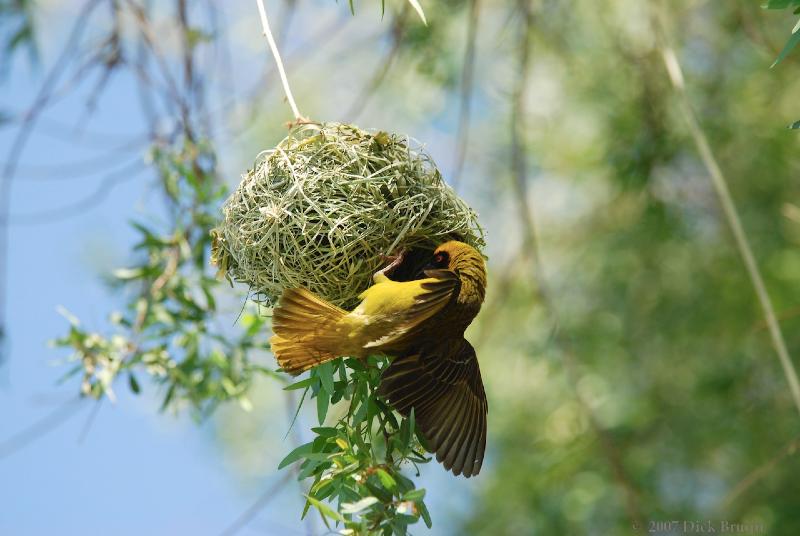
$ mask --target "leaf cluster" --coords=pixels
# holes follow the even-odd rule
[[[131,223],[140,237],[133,249],[139,260],[131,266],[114,271],[110,280],[111,285],[128,297],[125,310],[111,314],[112,334],[103,335],[89,331],[70,315],[70,328],[67,335],[54,341],[54,346],[70,348],[73,352],[70,359],[78,363],[67,373],[67,377],[82,373],[81,393],[98,399],[104,396],[114,397],[112,386],[118,377],[125,376],[132,392],[139,393],[142,387],[138,377],[143,374],[164,388],[162,409],[172,405],[188,404],[199,416],[207,415],[222,401],[236,399],[245,408],[251,407],[245,393],[256,373],[273,374],[270,370],[252,363],[249,354],[253,349],[266,346],[263,338],[265,318],[251,310],[241,316],[242,329],[235,333],[227,333],[215,321],[217,306],[214,293],[220,282],[209,274],[210,227],[216,222],[216,206],[226,193],[224,187],[213,179],[214,157],[208,145],[187,142],[176,148],[154,148],[152,158],[166,194],[173,202],[172,220],[167,232],[160,232],[152,226],[141,222]]]
[[[400,466],[407,461],[415,467],[430,460],[424,456],[423,439],[418,435],[413,412],[406,418],[399,415],[376,396],[382,369],[388,364],[385,357],[370,357],[364,362],[357,359],[341,359],[324,364],[312,370],[309,377],[285,388],[289,390],[304,389],[303,401],[309,393],[316,400],[317,416],[320,426],[312,428],[315,438],[291,451],[279,464],[280,469],[299,461],[298,480],[312,479],[303,516],[314,506],[327,526],[332,521],[343,524],[342,534],[357,534],[406,535],[409,526],[422,519],[429,528],[432,521],[424,502],[425,490],[416,488],[412,480],[401,474]],[[347,405],[346,413],[331,426],[325,426],[326,419],[332,404]]]

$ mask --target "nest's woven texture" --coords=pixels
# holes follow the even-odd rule
[[[303,286],[338,305],[352,306],[361,292],[370,285],[372,275],[386,261],[381,257],[403,248],[432,248],[449,239],[460,239],[480,249],[484,246],[483,233],[475,214],[445,183],[429,155],[407,138],[382,132],[370,133],[353,126],[341,124],[306,124],[296,128],[274,149],[262,154],[223,207],[224,220],[214,232],[214,262],[233,279],[250,285],[255,300],[269,304],[275,302],[284,288]]]

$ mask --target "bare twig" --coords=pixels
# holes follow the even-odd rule
[[[679,105],[694,143],[713,185],[727,221],[761,307],[768,327],[772,343],[786,377],[796,408],[800,413],[800,381],[787,349],[772,303],[739,216],[724,175],[714,155],[708,140],[695,113],[686,90],[683,72],[676,54],[668,43],[663,22],[658,13],[653,12],[653,22],[658,39],[659,48],[671,82],[679,99]]]
[[[772,458],[749,473],[724,497],[719,506],[719,510],[723,510],[728,507],[751,487],[766,476],[782,461],[786,458],[795,455],[800,449],[800,436],[792,440],[785,446]]]
[[[35,213],[25,214],[9,215],[6,220],[6,225],[36,225],[52,223],[84,214],[87,209],[95,206],[106,198],[113,188],[120,184],[136,178],[142,170],[146,168],[145,163],[140,159],[114,172],[105,177],[95,190],[81,199],[67,205]]]
[[[80,160],[43,164],[18,164],[15,177],[24,178],[28,181],[42,181],[47,180],[58,181],[90,177],[101,169],[117,163],[126,152],[136,151],[144,149],[146,140],[140,139],[109,149],[103,153]],[[141,162],[141,157],[137,157],[137,161]],[[120,167],[127,167],[128,163]]]
[[[156,102],[150,90],[151,86],[147,72],[148,59],[147,52],[147,47],[143,34],[137,41],[135,62],[132,66],[132,70],[136,78],[137,93],[139,100],[139,106],[142,113],[148,126],[149,138],[151,141],[156,139],[158,135],[158,120],[156,108]]]
[[[527,88],[530,59],[531,38],[533,23],[533,16],[529,0],[520,0],[520,5],[525,18],[525,25],[520,45],[519,69],[517,83],[512,95],[511,126],[512,135],[511,146],[511,163],[513,179],[512,184],[524,233],[523,244],[535,266],[536,275],[541,278],[542,274],[539,262],[538,241],[536,236],[535,225],[528,197],[526,145],[527,141],[525,122],[526,113],[525,104],[525,93]]]
[[[35,125],[38,115],[50,97],[51,91],[69,62],[72,55],[87,26],[87,19],[98,4],[100,0],[89,0],[83,6],[79,12],[75,23],[72,27],[61,53],[45,78],[32,104],[25,114],[16,136],[9,149],[6,163],[0,176],[0,336],[4,333],[6,309],[7,265],[9,256],[8,245],[8,235],[9,211],[11,204],[12,183],[20,157],[27,143]],[[2,340],[0,340],[0,349],[2,349]]]
[[[145,141],[146,137],[142,134],[133,135],[108,132],[91,131],[83,128],[79,131],[74,125],[67,124],[56,119],[40,114],[37,123],[37,134],[72,144],[85,144],[95,148],[99,146],[131,144]],[[0,128],[10,125],[22,123],[25,115],[23,112],[11,116]]]
[[[167,93],[179,111],[182,118],[186,121],[189,115],[189,104],[180,91],[178,85],[173,76],[164,54],[158,45],[159,41],[151,26],[147,11],[141,6],[131,0],[127,0],[127,5],[134,16],[133,19],[139,28],[142,39],[141,41],[146,47],[150,49],[162,76],[167,86]]]
[[[297,106],[290,88],[288,80],[278,48],[270,29],[268,20],[264,5],[263,0],[256,0],[264,35],[266,36],[269,46],[275,60],[285,94],[294,115],[295,119],[299,121],[304,119]]]
[[[97,62],[102,64],[103,68],[101,73],[86,101],[86,109],[78,123],[83,128],[88,123],[89,119],[95,112],[99,98],[103,92],[111,78],[118,68],[124,64],[124,59],[122,53],[119,8],[117,0],[111,0],[109,4],[112,21],[112,29],[109,35],[99,47]]]
[[[92,408],[84,424],[78,437],[78,443],[81,444],[85,441],[95,422],[103,401],[102,398],[94,401]]]
[[[249,88],[238,95],[234,95],[211,112],[215,115],[230,113],[237,106],[244,102],[248,104],[247,112],[241,115],[247,119],[234,128],[235,132],[229,139],[233,141],[243,137],[251,127],[257,124],[257,119],[260,115],[262,100],[258,98],[263,91],[264,85],[268,83],[270,79],[271,71],[266,70]],[[331,23],[326,25],[302,44],[287,54],[287,59],[292,60],[287,68],[289,72],[295,71],[314,56],[308,50],[317,50],[320,44],[331,40],[346,28],[346,23],[338,19],[334,19]],[[364,41],[373,41],[375,37],[371,36]]]
[[[3,459],[22,449],[53,430],[64,423],[76,414],[83,407],[81,403],[83,399],[75,398],[63,404],[17,433],[10,437],[0,442],[0,459]]]
[[[183,51],[184,87],[189,98],[193,97],[195,86],[194,65],[192,52],[193,46],[190,42],[187,1],[185,0],[177,0],[178,21],[181,29],[181,44]]]
[[[475,56],[480,6],[480,0],[470,0],[466,47],[463,61],[460,98],[460,104],[457,131],[457,143],[452,180],[453,188],[458,191],[466,159],[466,153],[469,137],[472,93],[473,89]]]
[[[232,536],[237,533],[251,522],[255,516],[271,502],[295,474],[290,471],[286,471],[280,479],[275,482],[268,488],[238,517],[224,530],[220,534],[220,536]]]

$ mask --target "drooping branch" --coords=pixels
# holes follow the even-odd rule
[[[707,137],[701,126],[687,93],[682,69],[676,53],[668,41],[662,15],[653,11],[652,23],[656,32],[659,48],[671,83],[678,98],[680,109],[698,153],[712,183],[727,222],[731,230],[736,246],[762,310],[769,331],[772,344],[777,355],[788,383],[795,406],[800,413],[800,380],[790,356],[773,306],[732,196],[725,176],[717,161]]]

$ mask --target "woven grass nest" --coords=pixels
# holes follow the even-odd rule
[[[481,250],[485,244],[476,214],[445,182],[429,155],[408,137],[383,132],[371,133],[351,125],[306,123],[295,127],[274,149],[262,152],[223,207],[224,219],[213,232],[212,260],[230,279],[248,284],[254,300],[269,305],[275,303],[284,288],[303,286],[343,308],[354,305],[359,294],[370,285],[372,274],[386,262],[384,257],[401,249],[414,252],[429,251],[445,240],[459,239]]]

